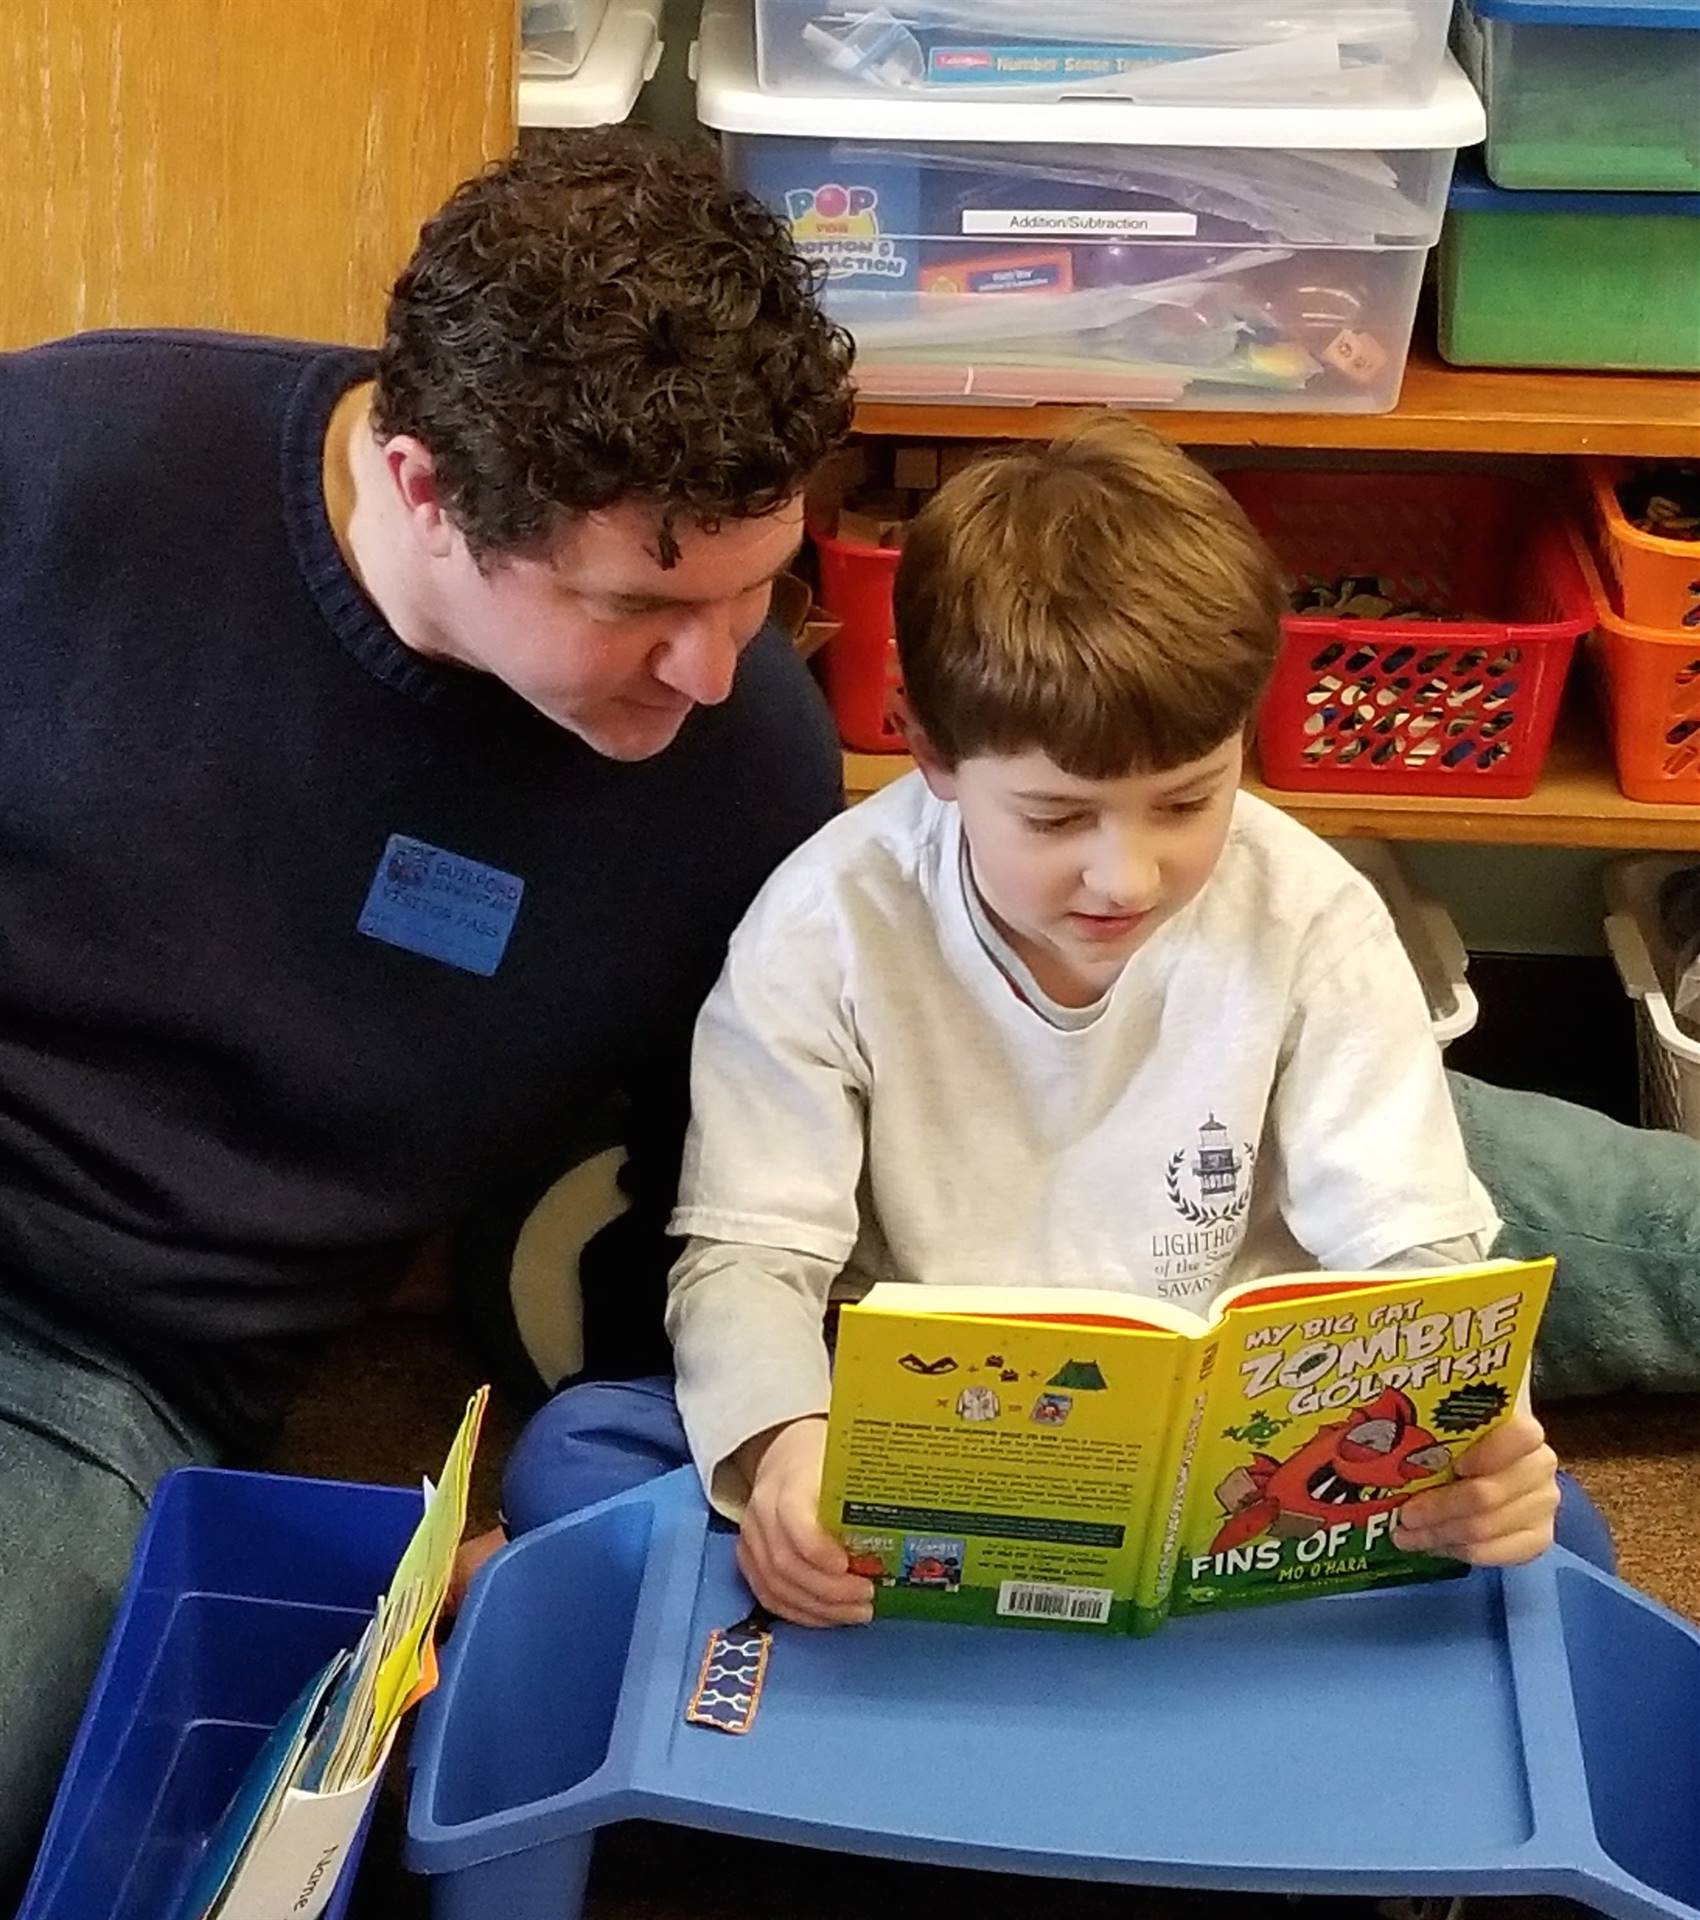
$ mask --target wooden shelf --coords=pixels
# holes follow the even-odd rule
[[[1139,416],[1172,439],[1191,445],[1552,455],[1586,453],[1692,458],[1700,447],[1700,377],[1459,370],[1447,366],[1421,340],[1413,346],[1399,407],[1386,415],[1159,411]],[[887,437],[1013,439],[1048,437],[1081,410],[1069,407],[867,402],[856,410],[857,431]]]
[[[1455,799],[1442,795],[1414,797],[1283,792],[1266,787],[1248,767],[1247,787],[1324,836],[1497,845],[1534,845],[1622,850],[1700,851],[1700,805],[1645,804],[1627,799],[1618,791],[1608,746],[1591,705],[1580,697],[1567,704],[1537,791],[1525,800],[1495,801]],[[910,770],[909,756],[845,753],[845,785],[852,800],[864,798]]]

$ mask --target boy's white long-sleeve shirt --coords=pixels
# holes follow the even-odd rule
[[[697,1463],[721,1505],[742,1502],[729,1457],[754,1434],[826,1408],[829,1369],[821,1327],[833,1281],[1098,1286],[1165,1298],[1202,1311],[1225,1285],[1271,1272],[1320,1266],[1366,1269],[1440,1242],[1486,1247],[1499,1222],[1467,1163],[1419,984],[1375,888],[1323,842],[1268,805],[1241,793],[1224,853],[1202,893],[1137,951],[1090,1018],[1061,1027],[1016,992],[976,926],[957,811],[912,775],[829,825],[778,869],[745,918],[698,1024],[692,1072],[693,1114],[672,1230],[691,1239],[670,1283],[668,1310],[682,1415]]]

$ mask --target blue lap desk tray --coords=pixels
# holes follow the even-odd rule
[[[864,1630],[777,1628],[760,1708],[749,1733],[734,1737],[682,1721],[709,1631],[739,1621],[751,1603],[733,1562],[734,1536],[708,1517],[693,1475],[685,1470],[519,1539],[486,1567],[447,1646],[441,1689],[426,1704],[414,1749],[407,1863],[432,1877],[434,1920],[576,1920],[595,1829],[635,1817],[840,1850],[1022,1873],[1187,1887],[1344,1893],[1559,1894],[1625,1918],[1694,1915],[1700,1906],[1700,1633],[1630,1588],[1556,1548],[1528,1568],[1174,1622],[1147,1640],[886,1620]]]
[[[163,1920],[183,1897],[213,1829],[259,1746],[307,1682],[339,1648],[354,1646],[423,1512],[419,1491],[189,1467],[166,1476],[153,1498],[126,1588],[17,1920]],[[351,1896],[358,1842],[344,1865],[324,1920],[341,1920]]]

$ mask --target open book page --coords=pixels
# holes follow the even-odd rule
[[[853,1568],[876,1581],[876,1613],[970,1622],[1125,1627],[1145,1531],[1169,1507],[1162,1467],[1176,1400],[1193,1348],[1170,1332],[1092,1311],[1057,1320],[923,1311],[939,1296],[991,1289],[881,1287],[840,1317],[822,1504],[823,1525],[847,1544]],[[1049,1290],[1000,1291],[1004,1307],[1048,1301]],[[1150,1302],[1104,1294],[1098,1299],[1141,1314]]]
[[[1325,1299],[1341,1293],[1366,1288],[1402,1288],[1411,1282],[1460,1280],[1465,1276],[1526,1273],[1530,1266],[1544,1263],[1490,1258],[1468,1266],[1400,1269],[1385,1268],[1368,1271],[1323,1270],[1271,1274],[1239,1282],[1222,1290],[1211,1303],[1206,1317],[1211,1325],[1219,1324],[1229,1313],[1240,1313],[1265,1304]]]
[[[1529,1263],[1489,1259],[1466,1268],[1355,1271],[1315,1269],[1262,1275],[1224,1288],[1201,1314],[1171,1301],[1115,1289],[1037,1284],[1021,1287],[962,1284],[923,1285],[899,1281],[878,1282],[861,1297],[861,1305],[895,1313],[920,1313],[1059,1320],[1103,1320],[1169,1330],[1185,1337],[1204,1337],[1229,1314],[1271,1302],[1322,1301],[1348,1289],[1397,1286],[1425,1279],[1521,1270]]]
[[[857,1304],[863,1308],[898,1314],[922,1314],[989,1317],[1002,1320],[1025,1319],[1100,1321],[1168,1331],[1188,1338],[1204,1334],[1210,1322],[1203,1316],[1172,1302],[1114,1289],[1039,1285],[1018,1287],[959,1284],[925,1285],[899,1281],[881,1282],[870,1288]]]
[[[1412,1493],[1448,1481],[1460,1454],[1510,1414],[1527,1370],[1555,1264],[1503,1261],[1415,1275],[1385,1275],[1325,1293],[1267,1283],[1234,1290],[1219,1317],[1197,1441],[1185,1482],[1170,1598],[1175,1613],[1439,1576],[1464,1570],[1448,1557],[1403,1554],[1392,1542],[1394,1514]]]

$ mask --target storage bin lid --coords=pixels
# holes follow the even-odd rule
[[[1494,185],[1487,176],[1478,150],[1458,157],[1447,202],[1449,211],[1530,215],[1579,214],[1600,217],[1681,217],[1700,221],[1700,195],[1672,193],[1641,193],[1507,189]],[[1700,227],[1695,228],[1696,259],[1700,262]]]
[[[1700,0],[1466,0],[1471,10],[1480,18],[1516,24],[1594,28],[1629,28],[1700,31]]]
[[[1486,134],[1485,114],[1470,82],[1449,54],[1433,97],[1425,106],[1179,106],[1094,98],[1050,102],[940,99],[937,94],[765,92],[758,86],[751,9],[733,0],[706,0],[693,60],[699,118],[720,132],[843,139],[925,141],[935,143],[1054,143],[1290,150],[1408,151],[1453,149],[1478,143]]]
[[[626,121],[645,82],[654,74],[661,55],[660,24],[663,0],[612,0],[576,74],[559,78],[522,76],[518,94],[518,124],[522,127],[572,128],[613,124]]]

